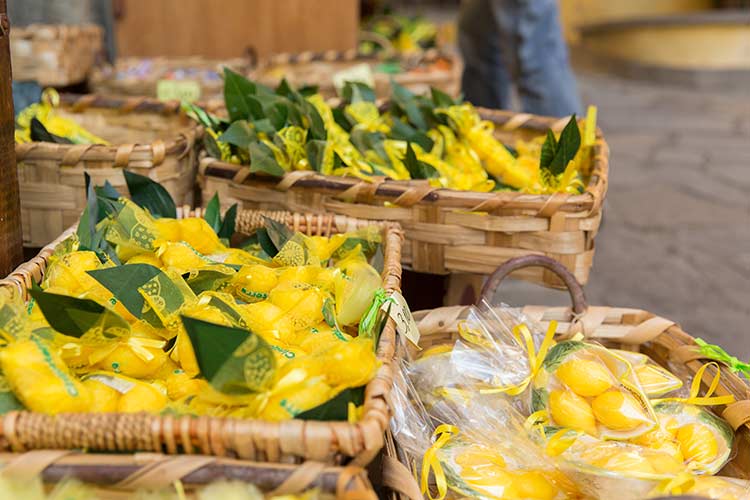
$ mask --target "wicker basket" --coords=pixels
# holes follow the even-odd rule
[[[508,259],[527,254],[543,254],[559,260],[583,283],[587,282],[594,252],[594,240],[600,224],[602,205],[607,189],[609,149],[601,133],[597,131],[597,140],[593,150],[589,182],[583,194],[532,195],[515,192],[483,193],[432,188],[424,181],[376,180],[365,182],[354,178],[325,176],[309,171],[297,171],[287,174],[281,179],[251,174],[248,167],[225,163],[206,156],[199,165],[199,179],[206,201],[217,191],[225,204],[237,202],[247,208],[332,212],[355,217],[397,221],[404,227],[407,238],[402,261],[416,271],[435,274],[464,273],[488,274]],[[502,111],[479,110],[483,118],[494,122],[498,139],[512,144],[518,138],[527,139],[545,133],[548,128],[561,129],[567,121]],[[563,285],[552,272],[534,269],[520,271],[517,277],[554,287]]]
[[[377,357],[381,365],[375,377],[365,388],[364,413],[358,423],[293,420],[278,422],[224,418],[156,415],[144,413],[90,413],[50,415],[28,412],[8,413],[0,418],[0,448],[16,452],[34,449],[81,449],[106,452],[130,452],[139,451],[215,455],[267,462],[295,462],[313,460],[328,463],[341,463],[351,458],[357,465],[366,465],[375,457],[383,445],[390,412],[385,400],[392,386],[392,362],[395,351],[396,333],[393,319],[388,319],[379,340]],[[287,224],[292,229],[310,235],[329,235],[371,225],[376,222],[340,216],[242,210],[237,214],[237,233],[246,234],[263,225],[265,216]],[[383,288],[388,292],[399,290],[401,275],[400,255],[403,236],[399,225],[391,223],[381,223],[384,246]],[[72,232],[72,227],[41,251],[38,256],[20,266],[4,280],[0,280],[0,286],[14,287],[25,297],[33,282],[41,283],[49,257],[58,243]],[[191,212],[186,208],[178,211],[178,217],[187,214],[201,216],[201,211]]]
[[[173,456],[149,453],[133,454],[90,454],[70,451],[50,450],[38,450],[24,453],[0,453],[0,475],[17,480],[25,480],[40,476],[44,484],[54,484],[66,479],[76,479],[94,488],[97,499],[131,499],[134,490],[169,490],[179,481],[184,489],[189,492],[213,481],[230,480],[252,483],[269,496],[302,493],[310,489],[316,489],[322,493],[343,500],[376,500],[377,496],[373,490],[365,470],[355,466],[337,467],[309,461],[299,465],[267,464],[201,455]]]
[[[491,303],[502,280],[513,271],[532,266],[540,266],[559,275],[570,291],[573,308],[536,306],[526,306],[521,311],[531,320],[537,322],[546,329],[553,320],[558,322],[557,330],[558,338],[565,338],[580,333],[607,346],[645,353],[662,366],[683,366],[691,376],[695,375],[707,360],[701,358],[695,339],[685,332],[674,322],[639,309],[588,306],[582,289],[575,279],[562,265],[544,256],[526,256],[509,261],[498,268],[485,285],[482,297]],[[736,432],[736,455],[721,471],[722,475],[750,480],[750,386],[739,376],[724,368],[715,394],[719,396],[733,395],[737,401],[729,405],[711,407],[715,412],[729,422]],[[467,306],[454,306],[413,313],[421,334],[420,345],[423,349],[445,344],[452,345],[458,338],[458,323],[468,311]],[[405,459],[389,434],[386,440],[383,483],[391,488],[390,498],[423,500],[408,468],[402,463]],[[709,366],[704,375],[704,389],[710,384],[716,373],[715,367]]]
[[[160,81],[168,77],[169,73],[185,71],[216,72],[216,79],[189,78],[188,76],[181,80],[166,80],[177,82],[195,81],[200,89],[200,99],[205,102],[214,101],[223,101],[223,91],[224,83],[221,77],[224,67],[228,67],[236,72],[247,73],[251,65],[250,59],[235,59],[223,61],[206,59],[202,57],[194,57],[162,58],[128,58],[118,59],[114,65],[95,67],[89,82],[91,88],[95,93],[113,95],[157,97],[157,89]],[[145,74],[134,76],[127,73],[135,68],[141,68]],[[124,78],[117,74],[125,74]]]
[[[103,32],[101,27],[94,25],[39,25],[20,27],[13,27],[11,31],[10,42],[13,77],[16,81],[35,81],[44,86],[54,86],[59,87],[84,82],[103,49]]]
[[[401,59],[401,62],[410,70],[393,75],[377,71],[377,67],[391,52],[378,58],[362,56],[355,51],[329,51],[321,53],[310,52],[277,54],[261,62],[250,74],[251,78],[267,85],[275,87],[285,77],[293,86],[316,85],[320,93],[327,98],[337,97],[337,92],[333,82],[333,75],[359,64],[369,64],[372,70],[376,95],[384,98],[391,94],[390,85],[391,79],[415,93],[423,94],[434,87],[452,96],[456,96],[460,91],[460,83],[462,68],[461,60],[454,53],[430,49],[419,55]]]
[[[193,203],[196,163],[196,139],[202,133],[200,128],[180,112],[178,102],[162,103],[141,98],[121,99],[89,95],[85,96],[61,95],[60,114],[71,118],[91,132],[109,141],[113,145],[72,145],[38,142],[16,144],[16,155],[21,195],[21,211],[25,245],[40,248],[75,223],[85,206],[86,198],[83,172],[88,172],[94,183],[100,185],[107,180],[122,192],[126,192],[123,168],[149,177],[161,183],[170,193],[177,204],[189,204]]]

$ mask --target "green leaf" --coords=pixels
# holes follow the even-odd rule
[[[273,243],[276,249],[281,249],[287,241],[293,238],[295,234],[287,225],[274,220],[268,217],[264,216],[264,225],[270,239]]]
[[[382,274],[384,267],[384,254],[382,245],[378,244],[375,251],[370,259],[369,264],[380,274]]]
[[[251,118],[251,105],[250,101],[256,93],[256,85],[241,75],[225,67],[224,70],[224,95],[225,103],[231,122],[239,120]]]
[[[45,126],[36,117],[32,117],[30,125],[30,137],[33,142],[47,142],[61,144],[73,144],[73,141],[63,137],[48,132]]]
[[[138,289],[162,272],[161,270],[148,264],[127,264],[122,266],[86,271],[89,275],[110,291],[119,302],[136,318],[143,318],[144,299]]]
[[[260,119],[252,121],[252,125],[257,133],[262,133],[271,134],[275,132],[276,130],[271,122],[266,118],[262,118],[264,119]]]
[[[132,199],[138,206],[148,209],[153,216],[158,217],[176,218],[177,216],[175,204],[171,196],[165,188],[160,184],[147,177],[126,170],[122,170]]]
[[[449,95],[434,87],[431,87],[431,95],[432,101],[436,107],[449,107],[455,105],[456,103]]]
[[[546,138],[542,146],[540,160],[540,168],[549,168],[550,165],[555,156],[557,149],[557,141],[554,134],[551,130],[547,130]]]
[[[96,231],[97,218],[99,211],[96,194],[89,175],[87,172],[84,172],[86,195],[86,206],[80,218],[78,226],[76,231],[81,247],[93,250],[94,246],[93,244]]]
[[[544,388],[533,388],[531,396],[531,411],[534,412],[538,411],[545,410],[547,407],[549,396],[548,391]]]
[[[569,340],[567,341],[563,341],[556,344],[549,350],[543,362],[543,366],[547,372],[551,372],[555,371],[568,355],[586,346],[585,342]]]
[[[294,418],[304,420],[331,421],[345,421],[348,417],[348,410],[350,402],[358,406],[364,404],[364,386],[355,388],[347,388],[330,400],[316,407],[296,415]]]
[[[268,232],[267,228],[261,228],[256,231],[255,236],[257,236],[258,242],[262,249],[268,256],[272,258],[278,254],[278,250],[271,239]]]
[[[327,132],[323,120],[318,111],[313,104],[303,99],[300,105],[302,110],[309,120],[309,136],[311,140],[323,140],[327,139]]]
[[[244,394],[268,389],[275,379],[275,359],[271,346],[260,337],[244,329],[218,325],[184,316],[180,316],[190,339],[201,373],[217,391],[229,394]]]
[[[203,137],[203,143],[204,147],[209,155],[214,158],[221,160],[222,158],[222,154],[216,141],[212,135],[206,133]]]
[[[95,192],[98,197],[116,201],[122,196],[112,185],[108,180],[105,180],[104,186],[95,186],[94,188]]]
[[[226,131],[219,136],[217,140],[220,142],[231,144],[243,149],[248,149],[250,143],[257,140],[257,135],[254,130],[250,128],[247,120],[239,120],[230,124]]]
[[[361,82],[352,82],[346,81],[342,89],[342,99],[347,102],[354,103],[364,101],[371,102],[375,102],[376,100],[374,89]]]
[[[298,92],[304,97],[308,97],[318,93],[320,88],[316,85],[304,85],[298,89]]]
[[[269,120],[276,130],[280,130],[286,125],[290,110],[289,106],[281,102],[277,102],[266,108],[265,107],[266,116]]]
[[[218,193],[214,193],[213,197],[211,199],[207,205],[204,214],[204,218],[214,231],[217,235],[221,227],[220,202],[219,201]]]
[[[410,123],[420,130],[425,130],[428,128],[424,117],[420,109],[414,94],[404,87],[391,80],[392,93],[391,98],[396,105],[404,112]]]
[[[189,116],[208,129],[219,130],[225,122],[220,118],[209,113],[199,106],[194,104],[183,101],[181,107],[185,112]]]
[[[234,203],[225,213],[224,219],[218,232],[218,236],[221,238],[231,239],[235,232],[236,228],[236,220],[238,208],[238,204]]]
[[[308,160],[315,171],[320,172],[322,168],[326,148],[328,143],[324,140],[309,140],[305,147]]]
[[[554,157],[547,167],[552,175],[558,175],[564,172],[568,164],[575,156],[580,146],[581,140],[580,131],[576,119],[576,115],[574,114],[561,133],[560,138],[555,149]],[[550,139],[548,133],[547,139]]]
[[[45,292],[35,283],[29,292],[35,301],[50,326],[58,332],[74,337],[79,338],[95,326],[100,325],[115,326],[129,332],[129,324],[115,312],[89,299],[83,299],[70,296]],[[110,335],[107,329],[103,329],[103,335],[114,339],[118,337]]]
[[[424,162],[418,160],[414,151],[410,143],[407,146],[406,155],[404,159],[404,165],[409,172],[412,179],[426,179],[439,177],[439,174],[435,168]]]
[[[249,151],[251,162],[249,167],[251,172],[262,172],[270,175],[279,177],[284,175],[285,171],[278,162],[277,162],[272,150],[265,144],[259,142],[250,144]]]
[[[232,278],[235,274],[234,270],[225,265],[216,265],[218,266],[201,269],[196,271],[183,274],[182,277],[186,282],[193,292],[197,295],[205,291],[215,291],[219,289]]]
[[[281,82],[279,83],[274,92],[276,94],[285,97],[290,98],[294,95],[294,91],[289,84],[286,78],[282,78]]]
[[[12,411],[21,411],[26,410],[24,406],[16,397],[12,391],[11,390],[0,392],[0,415],[3,415]]]

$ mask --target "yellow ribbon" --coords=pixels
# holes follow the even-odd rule
[[[679,402],[688,404],[704,406],[725,405],[735,402],[735,398],[733,395],[719,396],[712,396],[719,385],[721,370],[719,364],[715,362],[710,362],[705,364],[697,371],[691,384],[690,392],[688,398],[665,398],[652,400],[653,403],[670,402]],[[702,380],[708,366],[715,366],[716,372],[704,396],[699,396]]]
[[[483,394],[488,394],[501,392],[513,396],[523,393],[541,368],[545,358],[549,350],[554,344],[554,337],[557,327],[557,322],[553,320],[550,323],[538,351],[535,348],[533,337],[528,327],[524,324],[516,325],[513,329],[513,333],[517,341],[521,344],[525,346],[528,357],[530,372],[520,383],[505,387],[479,390]]]
[[[456,426],[444,424],[437,427],[432,436],[437,438],[432,445],[428,448],[424,454],[422,464],[420,485],[422,494],[426,494],[430,500],[441,500],[445,498],[448,489],[446,476],[441,464],[437,456],[437,451],[443,447],[452,437],[460,432]],[[429,479],[431,470],[434,476],[438,494],[435,498],[429,490]]]
[[[159,349],[163,348],[166,342],[162,340],[153,339],[131,336],[126,342],[136,356],[145,362],[149,362],[155,358],[154,354],[146,348],[149,347]]]

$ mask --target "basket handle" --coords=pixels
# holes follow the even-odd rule
[[[490,276],[484,285],[477,303],[485,300],[490,303],[496,291],[504,279],[511,273],[520,269],[530,267],[542,267],[551,271],[559,277],[564,283],[570,295],[574,313],[578,315],[582,314],[586,311],[588,307],[582,286],[575,277],[563,264],[549,257],[542,255],[529,255],[510,259],[499,266]]]

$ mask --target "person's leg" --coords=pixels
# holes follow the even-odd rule
[[[462,2],[458,25],[458,37],[459,45],[464,62],[464,69],[462,77],[462,91],[466,100],[476,105],[492,108],[509,108],[511,104],[511,78],[503,55],[512,55],[513,49],[501,46],[501,35],[493,11],[495,7],[492,0],[467,0]]]
[[[519,72],[517,79],[518,88],[524,111],[540,115],[561,116],[583,112],[576,86],[575,77],[569,63],[567,48],[563,39],[559,19],[558,0],[515,0],[520,10],[517,27]]]

